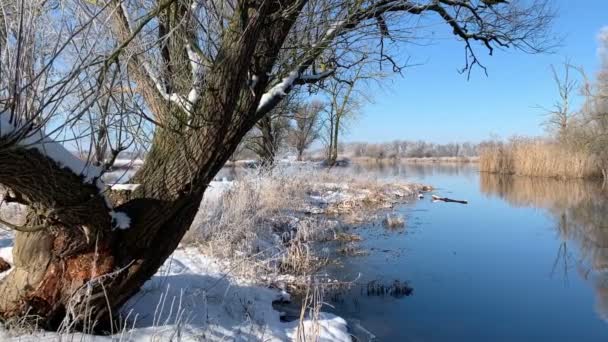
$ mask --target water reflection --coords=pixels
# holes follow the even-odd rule
[[[431,163],[427,164],[423,163],[402,163],[398,162],[392,163],[385,162],[375,163],[353,164],[349,167],[354,174],[371,174],[381,178],[406,178],[404,177],[423,179],[438,175],[447,176],[463,176],[470,177],[475,174],[471,170],[476,170],[476,166],[472,164],[439,164]]]
[[[487,196],[496,196],[506,201],[513,206],[542,208],[547,211],[555,223],[555,229],[561,241],[552,270],[552,274],[561,273],[566,281],[572,269],[576,269],[576,274],[586,280],[594,287],[596,295],[596,309],[598,314],[604,321],[608,321],[608,196],[599,183],[588,181],[568,181],[540,178],[498,176],[485,173],[480,174],[480,191]]]

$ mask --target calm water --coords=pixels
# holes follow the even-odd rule
[[[439,188],[435,193],[457,199],[466,199],[471,204],[433,203],[428,198],[394,209],[407,218],[406,228],[388,232],[380,225],[371,225],[353,230],[365,238],[359,245],[370,253],[366,256],[343,257],[341,266],[330,268],[329,272],[343,280],[355,280],[358,285],[374,280],[389,284],[395,280],[406,281],[413,289],[413,295],[400,298],[389,296],[369,296],[358,286],[329,300],[336,313],[346,318],[360,337],[365,337],[362,326],[373,334],[381,341],[608,341],[608,201],[599,192],[597,184],[589,182],[564,182],[539,179],[498,177],[478,173],[474,167],[402,166],[364,169],[353,166],[356,172],[371,172],[384,176],[422,182]]]

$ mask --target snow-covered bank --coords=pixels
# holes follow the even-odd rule
[[[203,255],[195,248],[179,248],[152,279],[147,282],[139,293],[126,304],[122,313],[127,325],[124,329],[110,336],[97,336],[74,333],[32,332],[25,334],[18,330],[0,330],[0,341],[50,341],[67,340],[90,341],[163,341],[177,340],[182,341],[253,341],[283,341],[295,339],[300,327],[298,322],[282,322],[278,311],[274,310],[272,306],[273,301],[284,299],[285,295],[279,290],[258,286],[248,280],[236,277],[230,273],[233,266],[228,262],[212,257]],[[302,324],[307,336],[312,334],[314,324],[317,329],[320,341],[350,341],[346,323],[343,319],[330,314],[322,314],[314,323],[308,318]],[[10,261],[12,242],[9,236],[4,235],[1,240],[0,255]]]

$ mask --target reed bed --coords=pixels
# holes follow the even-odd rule
[[[584,151],[569,147],[559,143],[540,139],[528,139],[518,138],[505,143],[496,143],[488,144],[480,149],[479,170],[485,172],[515,175],[534,176],[565,179],[570,178],[602,178],[602,173],[598,163],[592,155]]]

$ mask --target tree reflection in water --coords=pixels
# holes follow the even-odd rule
[[[554,275],[562,272],[566,282],[570,272],[574,267],[580,276],[594,286],[596,294],[596,308],[599,315],[603,320],[608,321],[608,193],[602,189],[601,182],[577,180],[562,180],[539,178],[508,176],[502,176],[485,173],[480,174],[480,188],[482,193],[488,196],[497,196],[514,206],[529,207],[535,207],[545,209],[553,218],[555,222],[555,228],[561,241],[551,273]]]

